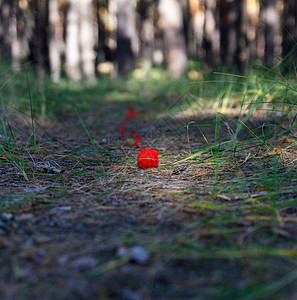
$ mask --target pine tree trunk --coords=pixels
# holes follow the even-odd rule
[[[237,43],[236,60],[236,64],[241,74],[245,75],[248,71],[249,58],[250,54],[249,51],[249,47],[247,35],[248,25],[248,16],[246,6],[247,8],[247,0],[242,0],[238,9],[238,20],[236,24],[235,23],[237,30]]]
[[[107,45],[105,53],[106,57],[107,60],[112,61],[115,65],[116,63],[116,59],[117,29],[117,0],[108,0],[108,10],[106,34]]]
[[[92,7],[92,0],[69,0],[69,4],[67,16],[66,32],[66,71],[68,76],[73,80],[79,80],[83,78],[88,79],[92,79],[95,74],[95,64],[94,45],[95,35],[93,30]]]
[[[30,50],[29,59],[33,61],[41,72],[43,73],[49,69],[49,58],[47,37],[48,19],[48,1],[40,0],[33,0],[30,2],[31,8],[33,13],[34,23],[33,33],[29,42],[29,48]]]
[[[204,26],[205,36],[204,44],[205,44],[206,57],[206,61],[209,67],[212,67],[218,64],[220,60],[220,40],[219,23],[218,18],[219,20],[219,12],[217,2],[216,0],[205,0],[205,22]]]
[[[94,44],[95,37],[93,25],[92,10],[92,0],[80,0],[80,42],[81,56],[82,72],[84,77],[90,80],[95,76],[95,59],[94,50],[95,42]]]
[[[175,78],[179,78],[184,72],[186,68],[187,59],[185,41],[183,30],[183,19],[181,6],[177,0],[160,0],[158,9],[160,17],[161,25],[162,30],[164,39],[164,50],[167,70],[171,76]]]
[[[272,68],[274,65],[274,61],[276,46],[276,40],[277,32],[279,24],[279,18],[278,13],[276,7],[277,0],[267,0],[263,2],[264,6],[264,12],[265,32],[264,30],[265,38],[265,53],[264,60],[265,64],[268,68]]]
[[[282,49],[283,63],[285,67],[285,72],[292,71],[294,67],[292,63],[296,62],[297,56],[297,48],[296,44],[297,40],[297,2],[294,0],[285,0],[284,3],[283,17],[282,18],[283,28],[282,32],[283,36],[282,45]]]
[[[10,0],[0,0],[0,52],[1,58],[9,60],[11,59],[11,42],[9,28],[10,30],[10,19],[11,15],[12,5]]]
[[[11,50],[12,66],[17,68],[20,64],[21,46],[19,38],[18,27],[18,18],[20,15],[20,10],[17,4],[12,7],[12,12],[10,22],[10,32],[11,46]]]
[[[66,26],[66,47],[65,51],[66,59],[66,72],[69,78],[73,80],[80,80],[82,76],[80,68],[80,57],[79,34],[79,10],[78,6],[79,2],[78,0],[69,0],[68,6]]]
[[[191,28],[190,33],[191,37],[189,39],[189,51],[192,57],[197,58],[203,58],[204,56],[203,42],[204,26],[205,19],[204,6],[204,1],[202,0],[189,0],[189,10],[191,17]]]
[[[106,48],[106,30],[103,18],[104,18],[103,13],[103,12],[107,11],[107,7],[105,1],[100,0],[96,0],[95,2],[96,16],[97,37],[96,52],[96,66],[97,66],[101,63],[105,62],[107,59],[105,48]]]
[[[117,20],[117,46],[116,55],[118,74],[123,75],[128,73],[132,71],[134,67],[134,52],[133,45],[135,47],[136,28],[135,27],[135,6],[133,1],[129,0],[117,0],[117,14],[116,12]]]
[[[48,37],[49,49],[50,69],[51,73],[51,77],[54,82],[58,81],[60,77],[61,67],[61,37],[59,33],[59,29],[61,25],[60,23],[59,14],[59,10],[58,1],[56,0],[49,0],[49,32]]]
[[[140,23],[141,21],[139,34],[140,42],[140,55],[141,63],[142,67],[146,69],[150,69],[152,65],[153,50],[154,44],[154,25],[153,21],[154,13],[154,4],[152,0],[144,0],[140,1],[139,5]]]
[[[240,32],[237,27],[239,22],[238,22],[240,11],[240,7],[236,0],[229,1],[225,0],[220,0],[220,19],[221,23],[220,30],[221,30],[220,35],[220,47],[221,59],[222,63],[231,66],[237,65],[236,58],[236,54],[238,42],[238,35]]]
[[[259,22],[259,17],[260,7],[259,0],[247,0],[247,8],[246,6],[248,22],[247,31],[247,41],[249,49],[249,55],[251,60],[255,60],[257,57],[257,45],[256,41],[257,29]]]
[[[10,23],[10,32],[11,46],[12,66],[16,68],[20,67],[23,58],[26,62],[29,55],[29,47],[28,43],[29,43],[32,32],[32,26],[28,26],[28,23],[31,24],[31,14],[29,13],[29,9],[24,1],[22,6],[21,4],[15,1],[12,7],[12,11]]]

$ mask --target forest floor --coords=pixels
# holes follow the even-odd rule
[[[131,137],[118,135],[128,104],[96,106],[78,116],[74,114],[48,122],[41,122],[42,128],[36,124],[33,132],[30,118],[18,114],[8,117],[10,128],[7,133],[15,132],[15,137],[10,137],[11,143],[2,148],[0,160],[1,185],[0,242],[0,298],[5,300],[26,299],[130,299],[297,299],[297,180],[295,162],[297,155],[293,130],[287,135],[265,140],[265,148],[259,139],[230,140],[231,125],[222,126],[219,136],[216,132],[216,115],[196,116],[197,127],[186,128],[192,117],[164,119],[156,118],[142,106],[136,108],[144,114],[129,121],[124,129],[127,133],[134,131],[142,136],[141,146],[159,149],[159,168],[143,170],[137,164],[136,158],[139,151],[131,142]],[[221,146],[212,147],[218,139]],[[256,120],[257,126],[266,123]],[[5,138],[3,133],[1,139],[4,146]],[[190,156],[200,151],[200,155]]]

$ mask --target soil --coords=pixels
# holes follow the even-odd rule
[[[200,134],[188,141],[186,133],[174,134],[164,124],[162,131],[153,131],[157,123],[148,118],[136,118],[127,124],[126,132],[134,130],[143,137],[141,143],[143,147],[156,147],[160,152],[160,168],[144,170],[138,167],[136,157],[139,150],[129,143],[129,136],[117,136],[119,120],[110,121],[108,126],[99,127],[95,114],[82,116],[94,139],[92,143],[78,118],[74,116],[42,124],[46,131],[36,126],[37,145],[35,150],[30,122],[17,117],[10,121],[13,130],[19,133],[19,148],[24,151],[28,180],[3,157],[0,163],[1,184],[0,245],[0,298],[5,300],[26,299],[125,299],[129,300],[156,299],[297,299],[296,269],[297,263],[296,225],[297,209],[296,204],[282,208],[278,219],[270,210],[249,211],[246,206],[254,204],[241,198],[247,191],[230,192],[228,186],[242,172],[252,172],[244,163],[233,170],[229,165],[223,168],[220,181],[215,177],[216,165],[207,161],[210,152],[203,153],[199,156],[206,159],[204,163],[179,163],[163,166],[193,154],[193,149],[206,148],[206,142]],[[204,132],[210,144],[214,138],[214,128],[205,128]],[[297,194],[293,186],[292,191],[280,196],[284,199],[295,199]]]

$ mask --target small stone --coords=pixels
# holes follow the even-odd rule
[[[133,246],[129,247],[125,246],[121,246],[117,251],[117,256],[118,256],[122,258],[129,258],[130,260],[135,262],[139,264],[143,264],[147,262],[149,258],[150,255],[148,251],[141,246]]]
[[[13,218],[13,214],[11,213],[3,212],[1,215],[1,219],[5,221],[9,221]]]
[[[83,271],[94,267],[97,265],[98,261],[96,258],[92,257],[85,256],[87,257],[80,257],[76,259],[72,262],[71,267],[80,271]]]

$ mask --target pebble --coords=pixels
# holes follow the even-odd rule
[[[137,246],[132,246],[130,247],[126,246],[122,246],[118,248],[116,255],[122,258],[129,258],[130,260],[135,262],[139,264],[143,264],[147,262],[150,256],[149,252],[141,246]]]
[[[76,259],[72,262],[71,267],[72,268],[76,269],[80,271],[86,270],[92,268],[93,268],[98,264],[98,260],[97,259],[93,257],[86,256],[84,257],[80,257]]]
[[[1,219],[5,221],[9,221],[13,218],[13,214],[11,213],[3,212],[1,215]]]

